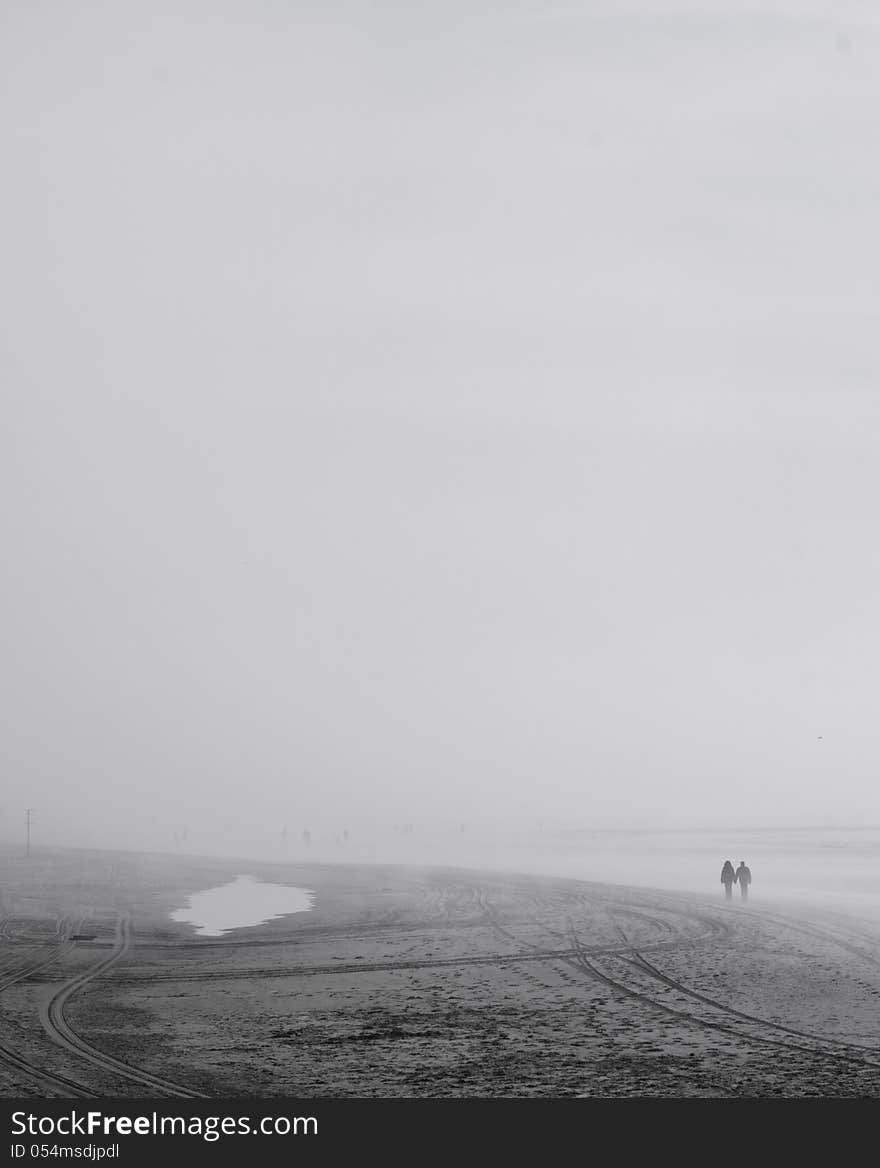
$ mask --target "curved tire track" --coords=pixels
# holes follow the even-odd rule
[[[599,968],[591,960],[572,929],[570,933],[573,945],[581,951],[577,962],[585,972],[621,995],[637,1001],[649,1008],[691,1025],[728,1034],[743,1042],[786,1049],[828,1061],[860,1066],[865,1069],[880,1071],[880,1062],[867,1059],[860,1053],[864,1048],[785,1027],[734,1009],[689,989],[665,975],[647,962],[642,965],[635,959],[621,958],[683,995],[765,1031],[775,1030],[803,1038],[821,1046],[807,1046],[775,1037],[769,1033],[753,1033],[729,1022],[702,1017],[694,1013],[659,1002],[649,994],[635,989]],[[822,1046],[843,1045],[844,1050],[826,1050]],[[637,958],[642,956],[631,949]]]
[[[81,1083],[36,1065],[17,1053],[4,1043],[0,1043],[0,1062],[32,1079],[69,1096],[88,1098],[93,1094]],[[55,963],[74,945],[68,935],[73,931],[70,920],[59,918],[56,934],[59,940],[51,954],[36,961],[19,961],[6,967],[0,977],[0,992],[19,982],[26,980],[50,965]]]
[[[691,988],[657,968],[637,951],[633,950],[634,958],[629,962],[656,980],[676,991],[732,1017],[763,1027],[821,1044],[839,1047],[845,1050],[868,1053],[880,1059],[880,1048],[821,1035],[763,1018],[735,1008]],[[856,1061],[880,1068],[880,1062],[869,1062],[861,1058]]]
[[[113,951],[102,960],[63,984],[40,1008],[40,1019],[46,1031],[54,1041],[72,1053],[103,1070],[136,1083],[150,1091],[181,1098],[205,1098],[203,1094],[158,1076],[138,1069],[91,1045],[70,1026],[65,1015],[65,1008],[69,1000],[96,978],[107,971],[129,951],[132,945],[130,917],[126,914],[117,918]]]
[[[728,1034],[740,1041],[785,1049],[829,1061],[859,1066],[867,1070],[880,1071],[880,1063],[864,1057],[865,1053],[880,1055],[876,1049],[801,1031],[738,1011],[694,991],[664,974],[644,958],[633,946],[620,926],[615,927],[625,943],[602,954],[582,944],[569,917],[566,936],[571,946],[570,952],[560,951],[553,956],[589,977],[600,982],[618,994],[688,1025]],[[722,1018],[707,1018],[686,1009],[669,1005],[611,975],[596,964],[594,959],[602,955],[624,961],[683,996],[722,1013]],[[538,947],[520,938],[500,924],[484,890],[478,891],[478,902],[488,924],[501,935],[533,951]],[[728,927],[721,923],[715,928],[715,922],[705,914],[683,914],[707,926],[708,932],[701,937],[730,933]],[[807,1046],[774,1036],[773,1031],[803,1039],[815,1045]],[[765,1031],[757,1034],[734,1024],[734,1020]],[[671,941],[649,944],[650,949],[669,948]],[[684,943],[693,943],[697,938],[680,939]],[[822,1049],[829,1046],[841,1048],[836,1050]],[[633,916],[628,907],[625,915]],[[606,903],[615,903],[610,897]]]

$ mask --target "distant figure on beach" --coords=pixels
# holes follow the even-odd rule
[[[750,870],[746,865],[744,860],[742,860],[739,867],[736,871],[735,878],[739,882],[741,893],[741,897],[744,901],[748,899],[748,889],[752,879]]]
[[[721,881],[724,886],[726,899],[730,900],[732,896],[732,886],[736,879],[736,874],[730,860],[726,860],[722,869],[721,876]]]

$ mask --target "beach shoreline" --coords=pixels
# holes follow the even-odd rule
[[[248,863],[256,878],[313,890],[313,909],[208,939],[170,918],[186,897],[239,875],[243,861],[59,851],[25,860],[4,857],[0,990],[6,1023],[0,1054],[0,1094],[6,1097],[128,1096],[358,1098],[419,1097],[880,1097],[880,927],[870,918],[781,900],[741,903],[707,895],[475,869],[369,864]]]

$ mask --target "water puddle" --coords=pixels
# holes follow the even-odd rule
[[[280,916],[311,910],[315,894],[304,888],[265,883],[247,875],[241,875],[228,884],[196,893],[189,897],[187,906],[173,911],[170,918],[176,922],[192,924],[201,937],[218,936],[231,930],[258,925]]]

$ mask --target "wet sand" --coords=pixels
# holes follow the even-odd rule
[[[0,1092],[4,1097],[153,1096],[361,1097],[526,1096],[662,1097],[880,1096],[880,923],[863,917],[754,898],[748,906],[716,897],[457,869],[235,862],[71,851],[30,858],[2,856],[0,947]],[[224,883],[245,871],[265,880],[313,889],[314,909],[208,940],[170,918],[191,893]]]

